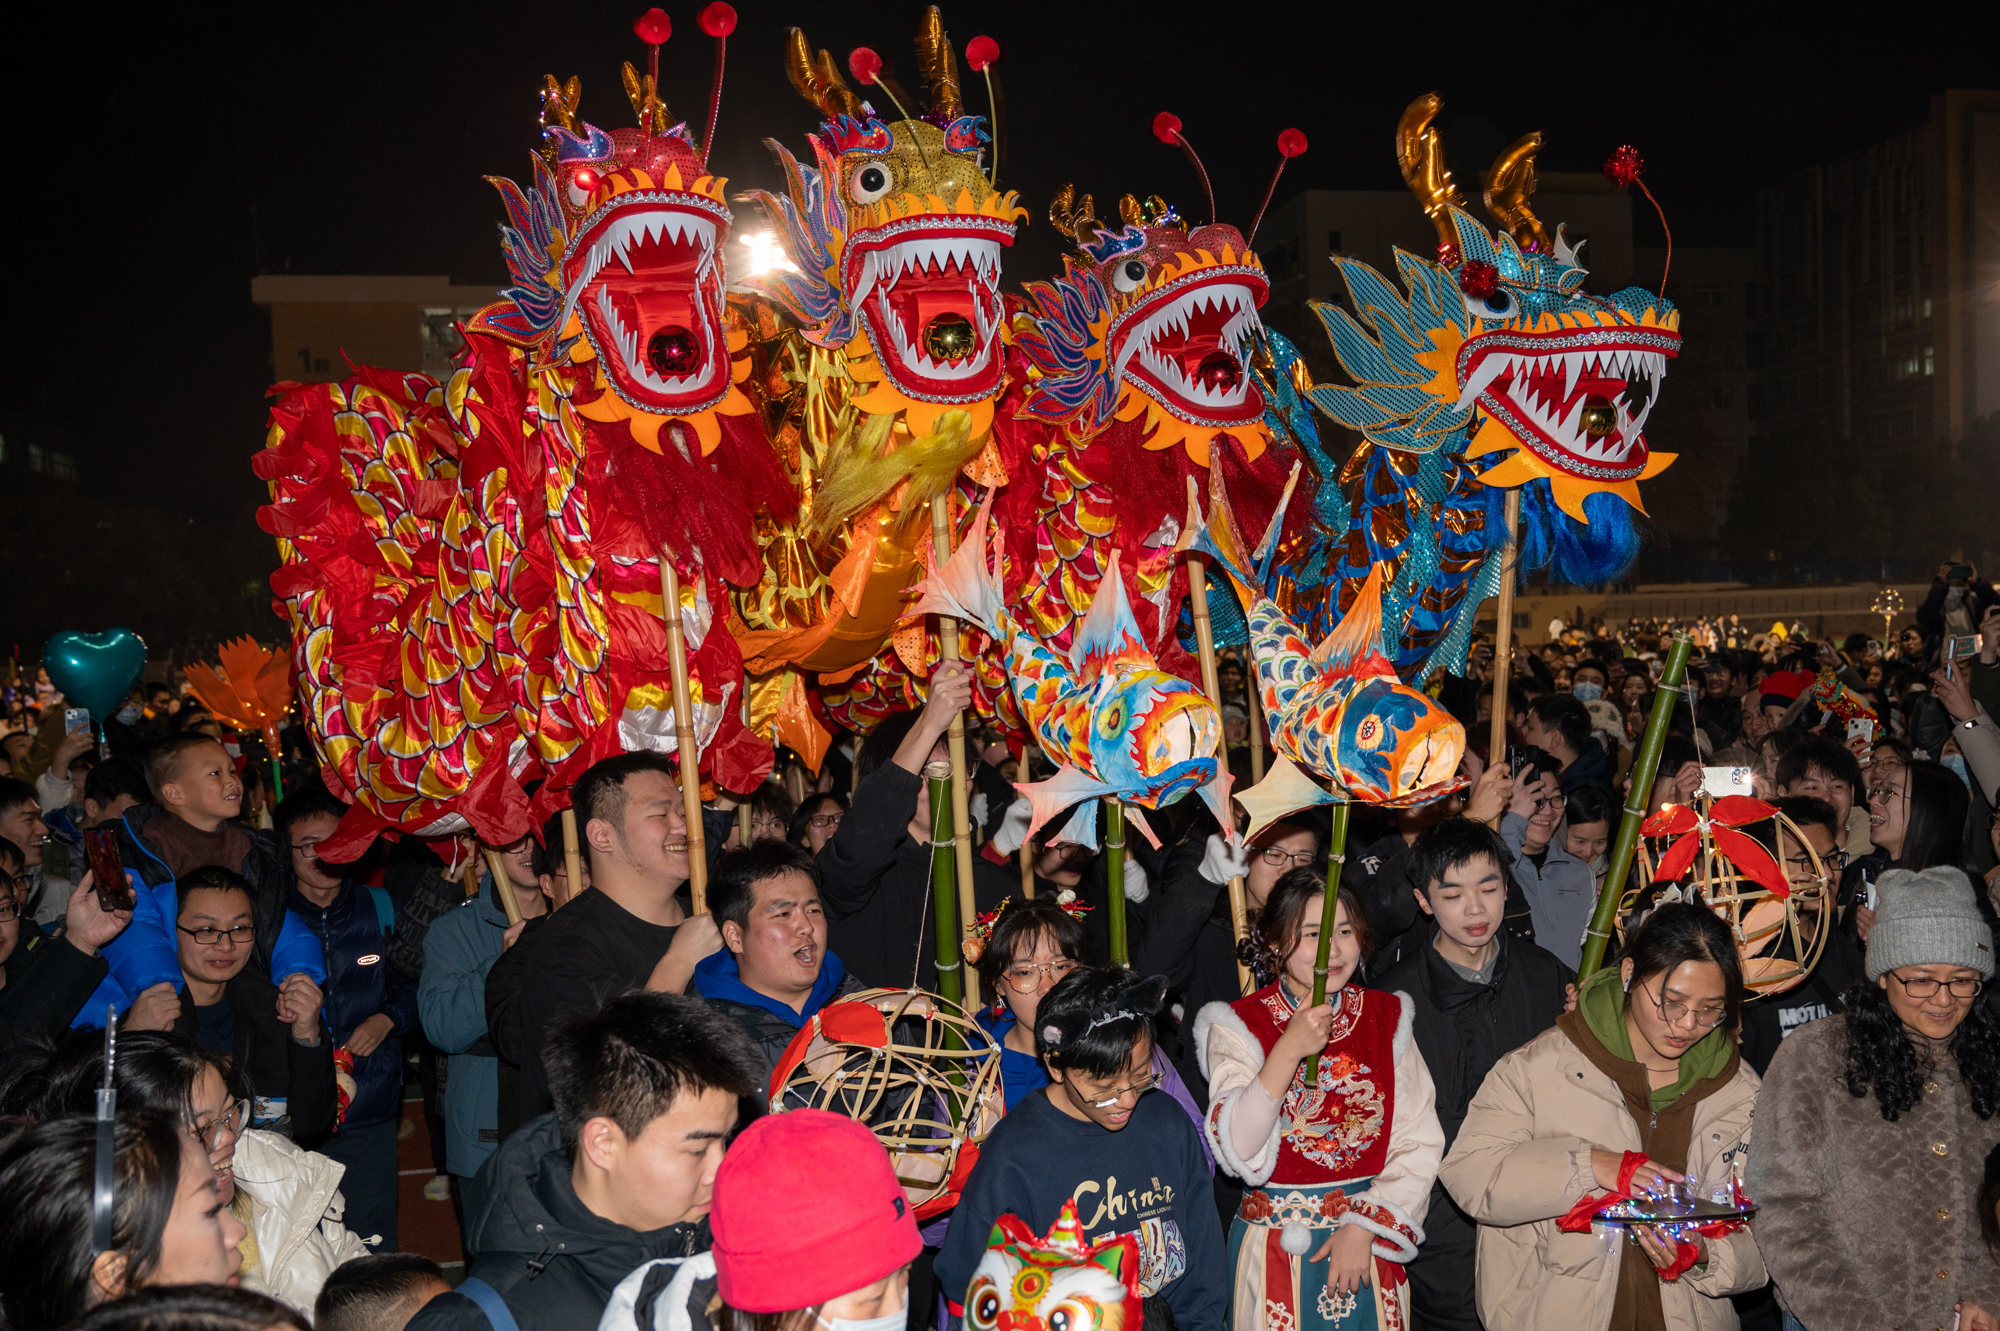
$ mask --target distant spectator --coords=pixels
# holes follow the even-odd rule
[[[1560,765],[1560,787],[1566,792],[1585,783],[1611,788],[1614,764],[1592,732],[1591,714],[1581,701],[1569,695],[1547,694],[1533,700],[1515,720],[1525,743],[1552,755]]]
[[[438,1263],[416,1253],[387,1253],[354,1258],[337,1269],[324,1285],[313,1310],[314,1331],[400,1331],[432,1298],[451,1290]]]
[[[836,831],[848,808],[847,801],[837,793],[825,792],[808,795],[795,811],[787,832],[787,840],[802,847],[815,856]]]

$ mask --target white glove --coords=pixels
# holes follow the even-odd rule
[[[1127,901],[1133,903],[1142,903],[1147,900],[1150,894],[1150,886],[1145,872],[1140,862],[1128,853],[1124,861],[1123,884],[1124,895]]]
[[[1028,830],[1032,820],[1032,803],[1024,797],[1016,800],[1009,807],[1000,826],[991,837],[991,844],[1001,855],[1010,854],[1019,849],[1027,839]]]
[[[990,806],[987,794],[983,790],[973,794],[968,804],[968,812],[970,823],[976,828],[984,825],[989,817]]]
[[[1233,878],[1246,876],[1249,868],[1250,847],[1246,844],[1233,846],[1220,835],[1210,835],[1207,839],[1206,849],[1198,871],[1203,878],[1217,885],[1225,884]]]

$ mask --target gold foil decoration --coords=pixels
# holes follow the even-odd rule
[[[920,19],[915,41],[919,69],[928,86],[929,109],[949,122],[962,116],[964,112],[955,54],[945,31],[939,8],[934,5],[927,7]]]
[[[1553,248],[1550,238],[1531,208],[1530,201],[1536,187],[1535,159],[1544,139],[1539,131],[1522,137],[1500,154],[1492,166],[1482,198],[1489,212],[1519,246],[1549,253]]]
[[[658,94],[656,80],[651,74],[640,76],[630,61],[622,65],[621,75],[623,86],[640,128],[651,134],[663,134],[671,122],[667,106]]]
[[[1397,157],[1404,179],[1436,230],[1443,248],[1456,249],[1457,236],[1449,215],[1449,208],[1466,206],[1445,165],[1441,139],[1430,124],[1443,105],[1438,93],[1428,93],[1411,102],[1399,121],[1396,136]]]
[[[830,119],[841,115],[859,117],[860,101],[844,82],[829,52],[820,49],[816,59],[802,30],[795,27],[787,30],[785,62],[787,75],[795,90]]]

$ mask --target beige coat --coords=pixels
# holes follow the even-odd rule
[[[1460,1206],[1479,1223],[1476,1288],[1477,1311],[1488,1331],[1596,1330],[1608,1326],[1616,1297],[1622,1234],[1606,1226],[1601,1234],[1560,1232],[1555,1221],[1592,1190],[1591,1149],[1638,1150],[1640,1137],[1619,1089],[1558,1029],[1551,1029],[1499,1061],[1476,1094],[1438,1177]],[[1766,1271],[1749,1232],[1709,1241],[1708,1265],[1661,1285],[1662,1312],[1671,1331],[1726,1331],[1739,1325],[1727,1295],[1762,1287]],[[1719,1179],[1744,1161],[1759,1078],[1745,1063],[1728,1085],[1696,1105],[1689,1157],[1690,1170],[1706,1181]]]
[[[343,1227],[344,1200],[337,1189],[346,1167],[322,1154],[302,1149],[281,1135],[252,1129],[237,1140],[233,1164],[238,1189],[252,1201],[250,1224],[257,1252],[256,1267],[243,1273],[241,1287],[279,1299],[309,1318],[321,1288],[336,1266],[370,1252],[361,1239]]]

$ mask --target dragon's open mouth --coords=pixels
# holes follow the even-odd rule
[[[971,402],[993,396],[1004,370],[997,346],[1005,309],[999,290],[1001,248],[1012,243],[1012,224],[967,214],[908,218],[864,235],[849,260],[851,303],[861,314],[877,355],[892,380],[907,396],[929,402]]]
[[[1201,270],[1189,280],[1171,282],[1127,314],[1113,334],[1117,368],[1178,416],[1203,424],[1234,425],[1262,416],[1263,401],[1247,368],[1247,340],[1259,325],[1256,310],[1262,299],[1261,276],[1255,289],[1242,279],[1250,270]]]
[[[688,414],[715,404],[730,388],[729,358],[720,322],[722,279],[716,256],[719,238],[726,235],[728,217],[713,204],[687,195],[648,191],[625,194],[584,224],[566,267],[569,304],[580,312],[586,333],[614,390],[631,406],[658,414]]]
[[[1469,339],[1459,353],[1460,409],[1477,402],[1546,463],[1570,475],[1597,480],[1627,480],[1639,477],[1648,460],[1642,429],[1657,398],[1668,360],[1677,354],[1679,335],[1669,329],[1633,326],[1590,326],[1553,334],[1499,330]]]

